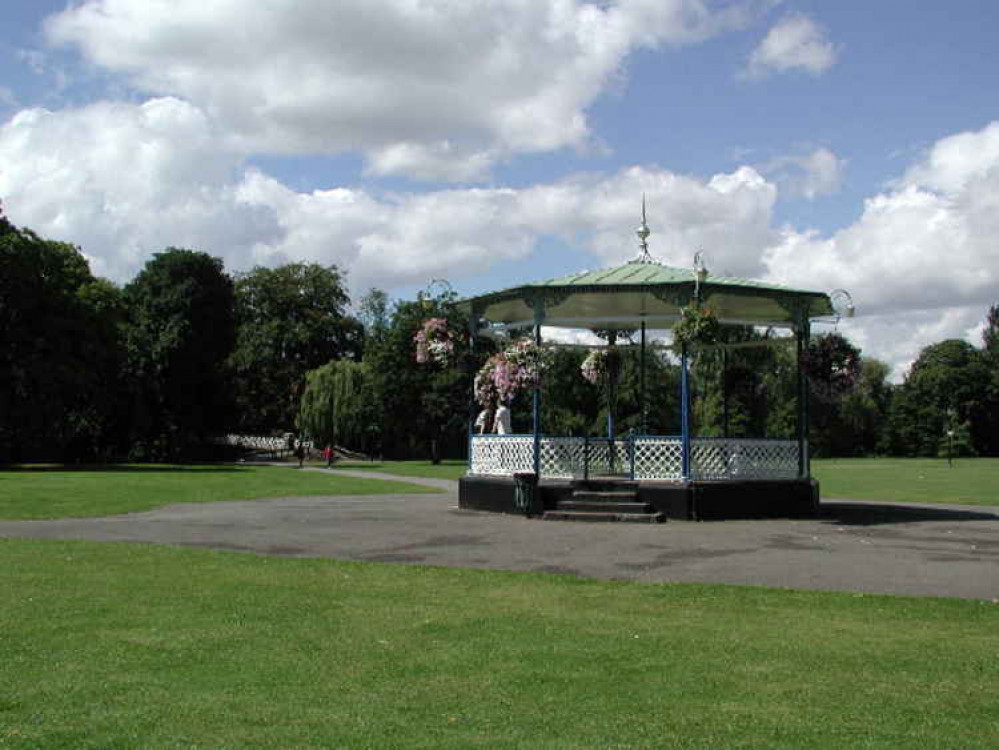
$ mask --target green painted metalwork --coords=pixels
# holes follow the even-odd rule
[[[533,306],[540,300],[544,305],[547,325],[584,328],[615,328],[627,321],[646,320],[651,328],[670,328],[678,316],[680,307],[691,303],[695,295],[695,278],[691,269],[670,267],[654,263],[632,263],[606,269],[581,272],[531,283],[467,299],[459,302],[469,313],[476,312],[489,323],[511,326],[531,326],[534,322]],[[736,277],[709,276],[699,287],[702,304],[713,311],[722,322],[793,327],[801,314],[809,318],[836,314],[826,293],[799,289]]]

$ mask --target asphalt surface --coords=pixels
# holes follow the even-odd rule
[[[363,561],[571,574],[585,577],[656,582],[712,582],[797,588],[999,600],[999,509],[970,506],[928,506],[824,500],[819,516],[809,519],[736,520],[650,524],[554,522],[458,509],[456,481],[404,479],[441,488],[441,494],[291,498],[174,505],[147,512],[98,518],[39,521],[0,521],[0,538],[88,539],[203,547],[271,555],[321,557]],[[399,480],[397,476],[333,469],[337,473]]]

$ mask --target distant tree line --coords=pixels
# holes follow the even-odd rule
[[[190,249],[168,248],[154,255],[134,279],[120,287],[93,275],[81,250],[14,226],[0,214],[0,463],[22,461],[184,460],[211,456],[213,438],[225,433],[276,434],[293,431],[319,442],[392,458],[462,456],[466,453],[473,375],[498,345],[481,337],[471,347],[467,324],[451,291],[395,302],[374,288],[352,307],[338,267],[299,263],[229,274],[220,259]],[[823,456],[876,455],[999,455],[999,305],[988,310],[983,347],[952,339],[925,347],[902,384],[889,383],[889,366],[862,353],[835,332],[813,337],[808,346],[812,453]],[[585,347],[557,347],[542,387],[542,426],[550,434],[604,436],[613,412],[613,432],[679,433],[679,363],[671,351],[653,348],[646,352],[644,400],[641,385],[643,368],[632,330],[597,332],[614,342],[615,390],[579,377]],[[691,351],[692,419],[696,435],[793,437],[797,430],[797,364],[793,344],[766,331],[736,326],[723,328],[724,346]],[[455,351],[447,366],[414,361],[414,336],[426,319],[444,317],[455,334]],[[531,430],[531,404],[523,394],[513,403],[514,431]]]
[[[361,359],[363,326],[347,313],[349,301],[336,266],[296,264],[229,275],[220,259],[193,250],[168,248],[153,257],[133,280],[121,287],[93,276],[81,251],[71,245],[45,240],[29,230],[16,228],[0,216],[0,462],[33,460],[96,461],[114,459],[181,460],[205,456],[213,438],[230,431],[258,433],[293,429],[306,372],[335,359]]]

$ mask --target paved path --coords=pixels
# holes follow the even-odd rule
[[[999,599],[999,510],[967,506],[913,506],[825,500],[819,517],[812,519],[732,520],[700,523],[674,522],[656,525],[550,522],[457,509],[457,483],[443,480],[404,478],[408,481],[444,488],[443,494],[292,498],[174,505],[147,512],[91,519],[0,522],[0,537],[130,541],[217,548],[278,555],[328,557],[353,560],[562,573],[598,578],[646,581],[716,582],[801,588],[991,599]],[[334,469],[334,473],[400,479],[396,476]]]

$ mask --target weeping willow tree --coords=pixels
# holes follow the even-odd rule
[[[349,360],[336,360],[307,373],[305,389],[301,398],[296,424],[299,430],[320,445],[338,445],[369,453],[376,452],[379,446],[381,418],[377,411],[377,400],[373,392],[373,382],[367,365]]]

